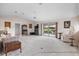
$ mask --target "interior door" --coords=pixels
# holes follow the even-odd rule
[[[16,23],[15,26],[15,34],[16,36],[20,36],[20,24]]]

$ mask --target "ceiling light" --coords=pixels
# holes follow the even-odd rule
[[[36,17],[33,17],[33,19],[36,19]]]
[[[44,3],[39,3],[39,5],[42,5]]]

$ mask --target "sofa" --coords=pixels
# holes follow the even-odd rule
[[[73,45],[79,47],[79,31],[77,32],[76,33],[72,35],[73,41]]]

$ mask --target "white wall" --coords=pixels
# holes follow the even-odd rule
[[[74,30],[73,33],[77,33],[75,32],[79,31],[79,16],[73,16],[75,17],[70,17],[66,18],[58,19],[57,24],[58,22],[58,33],[68,34],[69,32],[70,30],[71,32],[71,28],[64,28],[64,21],[70,21],[71,22],[71,26],[70,27],[72,26]],[[51,23],[53,24],[55,22],[52,21]],[[43,24],[42,26],[42,32],[43,30]],[[50,24],[50,22],[47,23]],[[43,32],[42,33],[43,35]]]
[[[36,24],[36,22],[31,22],[33,21],[44,22],[42,23],[47,22],[52,22],[53,24],[54,21],[58,21],[58,27],[59,25],[58,29],[58,32],[62,32],[67,29],[64,29],[64,24],[63,26],[64,20],[70,20],[73,22],[74,26],[75,24],[77,26],[76,28],[78,28],[78,27],[78,23],[79,22],[75,21],[75,19],[72,21],[72,19],[70,19],[70,18],[75,16],[78,15],[79,15],[79,4],[71,3],[48,3],[44,4],[44,2],[42,5],[31,3],[33,4],[26,4],[28,3],[24,4],[25,3],[21,4],[16,4],[18,3],[14,4],[10,3],[12,4],[5,3],[6,4],[1,3],[3,4],[0,4],[0,16],[8,17],[6,18],[0,18],[0,28],[3,29],[4,29],[4,21],[7,20],[11,21],[12,23],[11,33],[13,31],[14,34],[14,26],[15,22],[18,23],[22,24],[26,24],[33,23],[33,25],[32,29],[29,29],[28,27],[28,35],[30,31],[31,32],[32,31],[33,32],[34,31],[34,27]],[[25,19],[25,20],[19,18],[15,19],[9,17],[15,16],[13,15],[16,15]],[[41,26],[39,29],[39,34],[41,34]],[[33,19],[33,17],[36,17],[38,19]],[[60,19],[62,18],[66,18],[67,19]],[[17,11],[17,13],[14,12]],[[30,20],[32,21],[27,21]],[[69,18],[67,18],[68,16]],[[74,21],[75,23],[74,25]],[[39,24],[41,24],[40,22]],[[59,19],[61,20],[58,20]]]
[[[79,31],[79,16],[75,16],[77,17],[65,18],[67,19],[61,19],[61,21],[58,21],[58,34],[60,32],[64,34],[68,34],[71,29],[69,28],[64,28],[64,21],[71,21],[71,25],[74,29],[73,33],[77,33],[75,32]]]
[[[5,21],[10,21],[11,22],[11,26],[10,33],[13,35],[15,35],[15,23],[19,23],[21,25],[26,24],[27,26],[28,31],[28,35],[31,33],[29,32],[34,32],[34,27],[36,24],[36,23],[31,21],[27,21],[27,20],[16,17],[10,18],[6,18],[0,17],[0,29],[4,30],[5,29],[4,24]],[[32,29],[29,28],[29,24],[32,24],[33,25]],[[20,28],[20,30],[21,30],[21,29]],[[20,33],[21,33],[21,32],[20,31]]]

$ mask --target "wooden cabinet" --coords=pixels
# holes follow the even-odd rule
[[[22,35],[27,35],[28,33],[27,29],[27,25],[22,25]]]
[[[37,24],[34,29],[35,35],[39,35],[39,24]]]

